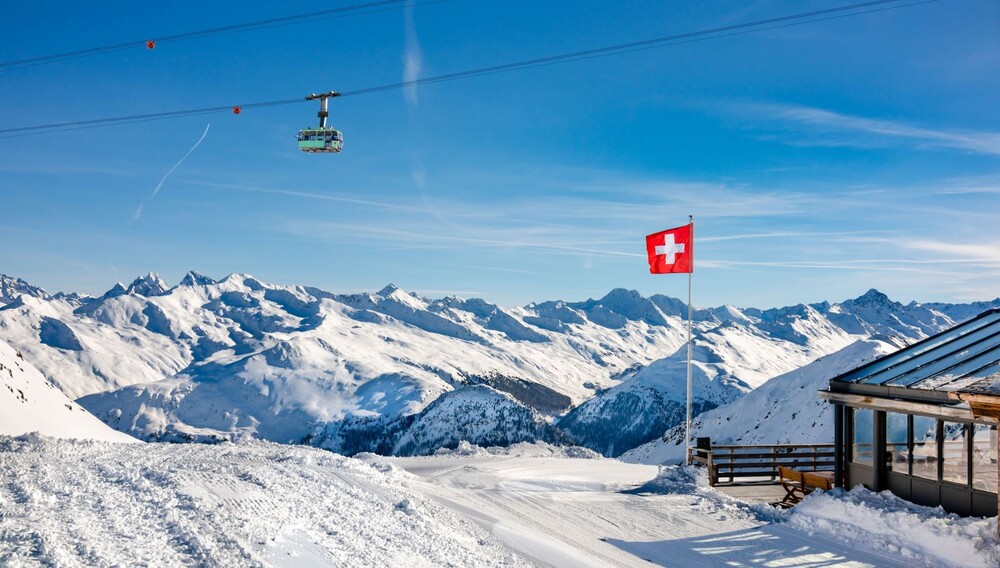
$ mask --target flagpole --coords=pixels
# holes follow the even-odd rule
[[[686,425],[685,430],[686,464],[690,466],[691,460],[691,437],[692,389],[692,372],[691,368],[692,356],[692,321],[693,317],[692,300],[693,260],[693,254],[690,258],[688,290],[687,355],[686,390]],[[689,215],[689,223],[691,226],[690,246],[693,252],[693,244],[694,240],[693,229],[693,215]]]

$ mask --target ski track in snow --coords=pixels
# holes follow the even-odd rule
[[[471,446],[425,458],[347,458],[318,449],[261,442],[216,445],[122,444],[57,440],[34,436],[0,437],[0,565],[5,566],[371,566],[739,566],[985,568],[1000,565],[995,519],[963,519],[865,490],[812,495],[790,512],[742,503],[705,487],[704,475],[688,468],[661,468],[601,458],[585,450],[528,444],[485,450]]]
[[[158,566],[468,566],[529,565],[476,525],[404,488],[408,475],[379,464],[372,465],[319,450],[273,444],[221,445],[113,444],[58,441],[34,437],[0,438],[0,565],[110,566],[131,565]]]
[[[653,466],[628,464],[612,459],[573,459],[524,455],[410,457],[406,458],[372,458],[394,464],[420,477],[411,486],[487,528],[503,542],[543,566],[639,566],[652,564],[666,566],[836,566],[856,568],[867,566],[913,566],[897,558],[858,548],[830,536],[811,534],[783,523],[767,523],[753,507],[742,505],[712,492],[711,498],[693,488],[669,494],[644,494],[634,490],[656,476],[659,470]]]

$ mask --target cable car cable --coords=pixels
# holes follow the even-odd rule
[[[871,0],[866,2],[730,25],[638,41],[474,69],[407,81],[391,83],[341,92],[340,96],[354,96],[479,76],[527,68],[556,64],[574,60],[587,59],[712,39],[814,22],[930,3],[939,0],[925,0],[904,4],[897,4],[900,0]],[[62,131],[182,117],[202,114],[234,111],[234,105],[220,106],[107,118],[0,129],[0,138],[6,138]],[[241,104],[236,106],[242,110],[305,102],[306,98],[296,98]],[[862,8],[875,8],[871,10],[841,13]]]
[[[72,51],[5,62],[0,62],[0,72],[46,64],[58,61],[144,46],[149,47],[150,41],[154,44],[184,40],[207,36],[296,23],[304,20],[343,17],[373,13],[403,7],[407,0],[377,0],[371,2],[312,12],[279,17],[168,35]],[[416,5],[439,3],[449,0],[435,0]]]
[[[902,0],[873,0],[868,2],[846,6],[815,11],[726,26],[598,48],[475,69],[431,77],[341,92],[341,96],[349,96],[421,85],[501,72],[514,69],[527,68],[562,62],[628,52],[648,48],[685,43],[681,40],[714,34],[711,39],[737,34],[722,34],[718,32],[731,31],[800,19],[853,9],[898,2]],[[901,8],[919,4],[934,2],[939,0],[923,0],[909,4],[893,6],[892,8]],[[795,23],[789,25],[799,25],[833,18],[829,17]],[[784,26],[775,26],[765,28],[749,30],[753,32]],[[870,11],[841,15],[841,17],[857,15]]]

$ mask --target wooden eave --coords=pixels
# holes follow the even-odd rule
[[[978,414],[973,409],[970,401],[962,400],[953,400],[954,404],[941,404],[929,403],[867,395],[827,391],[819,391],[819,396],[828,401],[847,405],[853,407],[892,412],[920,415],[951,420],[970,422],[996,423],[1000,421],[1000,406],[997,397],[990,397],[997,410],[996,414],[988,413],[989,409],[981,403],[976,402],[984,412]]]

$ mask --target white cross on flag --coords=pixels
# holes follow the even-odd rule
[[[683,226],[663,231],[646,236],[646,244],[650,270],[651,274],[689,273],[693,272],[693,223]]]

